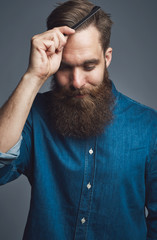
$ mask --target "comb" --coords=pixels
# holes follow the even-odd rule
[[[72,29],[76,30],[77,29],[85,22],[90,18],[98,11],[99,11],[100,7],[98,6],[97,6],[93,7],[93,8],[89,14],[77,23],[71,27]]]

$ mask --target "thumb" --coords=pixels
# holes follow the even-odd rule
[[[71,35],[75,33],[75,30],[67,26],[61,26],[63,27],[59,27],[60,32],[66,36]]]

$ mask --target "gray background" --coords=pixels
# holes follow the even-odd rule
[[[104,10],[111,14],[114,24],[112,32],[111,45],[113,48],[113,58],[111,66],[109,67],[110,77],[116,85],[117,89],[132,98],[140,102],[157,110],[156,92],[157,92],[156,72],[157,68],[156,60],[157,54],[157,13],[157,0],[104,0],[99,1],[91,1],[94,3],[101,6]],[[30,44],[30,40],[33,35],[42,32],[46,30],[45,20],[55,5],[56,0],[29,0],[25,1],[19,0],[10,1],[6,0],[1,0],[0,17],[0,105],[2,105],[12,92],[27,68],[29,55]],[[0,240],[21,240],[28,212],[30,197],[30,187],[26,178],[22,175],[19,179],[4,186],[0,187]],[[42,91],[49,89],[49,82],[48,80],[41,90]]]

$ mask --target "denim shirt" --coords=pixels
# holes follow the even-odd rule
[[[23,138],[21,143],[20,154],[15,159],[11,161],[0,168],[0,183],[4,184],[15,179],[22,174],[26,175],[32,187],[31,196],[30,208],[24,235],[23,240],[133,240],[157,240],[157,112],[134,101],[118,92],[113,85],[113,91],[116,98],[114,113],[114,119],[112,123],[106,127],[101,135],[81,140],[76,138],[59,136],[53,129],[47,113],[47,108],[50,92],[37,95],[26,123],[22,134]],[[148,210],[148,217],[145,216],[145,205]],[[1,164],[5,158],[0,155]]]

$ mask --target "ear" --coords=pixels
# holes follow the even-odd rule
[[[111,62],[112,58],[112,48],[109,47],[106,51],[105,54],[105,56],[106,68],[108,68]]]

